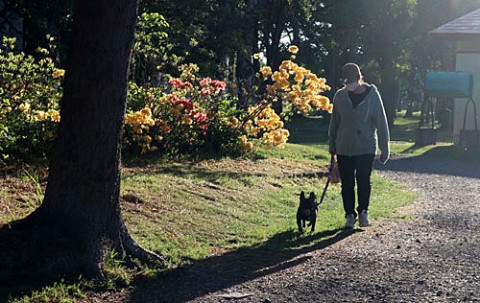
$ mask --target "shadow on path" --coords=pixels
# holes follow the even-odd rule
[[[361,230],[350,230],[336,229],[299,237],[295,231],[288,231],[276,235],[265,242],[255,246],[243,248],[221,255],[193,262],[193,264],[183,266],[172,270],[153,278],[141,278],[133,283],[134,289],[128,302],[136,303],[141,302],[167,302],[171,303],[184,302],[218,291],[295,266],[307,261],[310,257],[303,254],[316,250],[325,248]]]
[[[399,158],[394,158],[389,160],[386,165],[381,165],[378,161],[374,161],[374,168],[379,171],[410,172],[425,174],[447,175],[480,179],[480,165],[473,163],[469,163],[455,159],[443,158],[439,158],[422,155],[422,156]]]

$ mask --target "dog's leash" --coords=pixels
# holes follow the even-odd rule
[[[327,181],[324,189],[321,196],[319,203],[319,205],[324,202],[323,201],[327,190],[331,180],[332,171],[334,166],[335,158],[334,160],[334,155],[331,155],[331,159],[330,164],[328,168],[328,172]]]

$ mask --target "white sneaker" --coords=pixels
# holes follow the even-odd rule
[[[346,216],[346,221],[345,228],[354,228],[356,220],[356,218],[354,214],[351,214]]]
[[[369,224],[368,212],[365,210],[364,210],[360,213],[359,220],[359,226],[362,227],[367,227],[371,224]]]

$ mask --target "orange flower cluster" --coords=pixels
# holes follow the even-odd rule
[[[278,71],[272,72],[271,68],[267,67],[263,67],[260,72],[265,80],[270,79],[274,83],[267,88],[269,94],[283,98],[294,108],[296,112],[306,115],[313,109],[319,109],[331,112],[333,107],[329,99],[321,94],[331,89],[326,83],[325,78],[321,78],[314,74],[310,70],[300,66],[291,60],[286,60],[281,63]],[[292,54],[298,53],[298,47],[290,45],[289,50]]]
[[[152,113],[150,108],[146,107],[145,107],[141,110],[130,114],[126,114],[125,119],[125,123],[131,127],[137,133],[142,134],[144,129],[145,130],[149,130],[150,126],[154,126],[155,122],[152,118]]]
[[[289,130],[283,129],[284,123],[278,114],[269,105],[261,105],[260,107],[250,108],[249,113],[252,119],[246,121],[244,127],[248,134],[254,137],[262,136],[261,139],[264,144],[268,147],[276,146],[277,147],[283,147],[287,142],[289,135]]]
[[[250,140],[249,142],[248,139],[246,135],[243,135],[240,137],[243,148],[246,152],[249,152],[253,150],[253,144]]]
[[[152,138],[148,133],[151,127],[155,125],[156,121],[152,117],[152,112],[149,107],[145,107],[141,110],[130,114],[125,114],[125,124],[131,127],[135,134],[134,139],[138,141],[141,148],[141,153],[143,154],[150,150],[150,145]]]
[[[274,102],[284,102],[285,107],[303,115],[308,115],[313,109],[331,112],[333,107],[328,98],[321,94],[331,88],[326,84],[326,80],[317,76],[310,70],[300,66],[296,63],[292,61],[300,49],[296,46],[292,45],[287,49],[291,54],[291,60],[284,60],[279,67],[278,71],[272,71],[271,66],[265,66],[260,69],[260,75],[263,80],[273,84],[267,85],[267,95],[260,105],[249,110],[247,117],[243,125],[245,130],[249,137],[261,138],[262,142],[268,147],[274,146],[283,147],[287,142],[289,135],[288,130],[284,129],[284,124],[280,116],[269,106]],[[247,138],[242,138],[242,142],[248,142]]]
[[[52,73],[53,78],[59,78],[64,76],[65,72],[65,70],[61,69],[57,69],[57,70],[53,72],[53,75]]]
[[[50,120],[54,122],[59,122],[60,120],[60,113],[58,110],[52,109],[50,109],[46,112],[42,110],[38,110],[34,112],[34,116],[36,121],[43,121]]]

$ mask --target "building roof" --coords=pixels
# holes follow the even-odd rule
[[[429,32],[429,36],[430,35],[436,38],[444,38],[454,40],[461,40],[475,38],[480,38],[480,9],[478,9],[458,18],[451,21]]]

